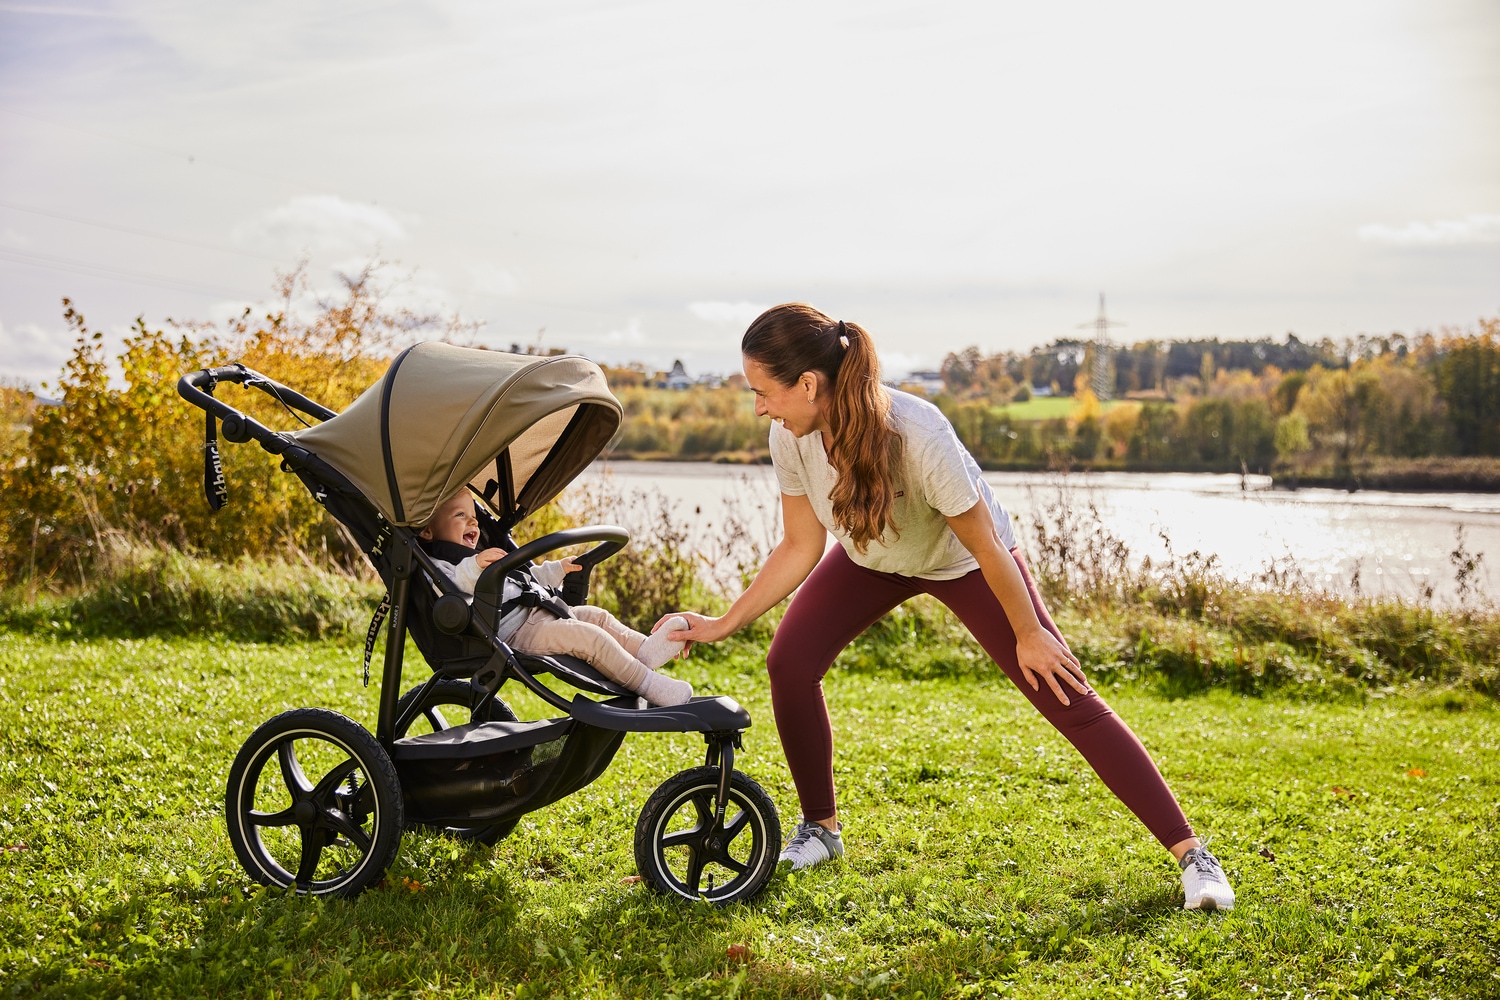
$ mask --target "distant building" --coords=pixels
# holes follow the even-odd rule
[[[928,396],[938,395],[946,391],[946,385],[940,372],[931,370],[911,371],[901,384],[919,388]]]
[[[673,390],[687,390],[693,386],[694,382],[687,374],[681,360],[675,360],[673,365],[661,384],[661,387]]]

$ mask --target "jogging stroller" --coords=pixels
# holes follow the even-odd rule
[[[492,843],[509,834],[521,816],[579,790],[603,773],[629,732],[700,732],[708,745],[705,763],[670,777],[646,801],[635,829],[634,852],[640,874],[657,891],[724,904],[758,894],[773,874],[782,838],[777,812],[767,793],[733,765],[751,716],[730,697],[697,697],[678,707],[651,707],[580,659],[531,655],[510,648],[494,634],[505,574],[557,549],[593,542],[562,591],[570,605],[585,602],[590,570],[628,543],[628,532],[614,526],[574,527],[517,546],[511,529],[560,493],[608,445],[623,415],[598,366],[574,355],[536,358],[423,342],[399,354],[383,377],[339,414],[240,364],[202,370],[180,378],[178,393],[205,412],[205,492],[214,510],[227,501],[216,423],[230,442],[255,441],[280,461],[352,535],[388,588],[365,643],[365,680],[383,613],[389,610],[375,734],[344,715],[315,707],[289,710],[260,725],[241,748],[230,770],[225,802],[229,839],[247,874],[260,883],[318,895],[353,896],[382,879],[410,826],[441,830],[459,838]],[[471,604],[416,542],[416,532],[444,500],[465,487],[477,495],[482,548],[496,546],[508,553],[481,574]],[[276,431],[213,397],[221,382],[253,387],[319,422],[291,432]],[[521,722],[498,692],[513,679],[562,714]],[[408,633],[433,671],[424,682],[402,694],[403,650]],[[542,675],[582,692],[567,696],[538,680]]]

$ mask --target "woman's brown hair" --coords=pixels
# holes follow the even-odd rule
[[[774,306],[754,320],[742,339],[742,354],[762,367],[782,387],[793,385],[805,371],[823,375],[832,398],[827,413],[833,437],[827,455],[838,476],[831,493],[833,519],[850,537],[859,553],[865,553],[870,542],[880,539],[888,527],[900,533],[892,518],[896,486],[892,484],[902,441],[890,418],[890,398],[881,383],[880,365],[870,336],[858,324],[834,320],[805,302]]]

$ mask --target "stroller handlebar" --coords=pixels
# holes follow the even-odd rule
[[[254,439],[273,454],[281,454],[289,443],[282,434],[264,425],[233,407],[215,398],[212,394],[215,385],[222,381],[254,387],[271,396],[287,408],[296,410],[321,420],[329,419],[338,413],[309,399],[292,389],[240,364],[226,366],[204,369],[183,375],[177,385],[179,395],[222,423],[224,436],[228,440],[239,443]]]

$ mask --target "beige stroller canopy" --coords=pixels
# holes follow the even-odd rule
[[[506,529],[559,494],[606,446],[621,422],[621,405],[610,393],[600,367],[577,356],[534,357],[457,347],[439,343],[420,343],[399,355],[384,376],[337,416],[291,436],[346,477],[393,524],[411,527],[425,525],[443,501],[469,483],[491,504]]]

